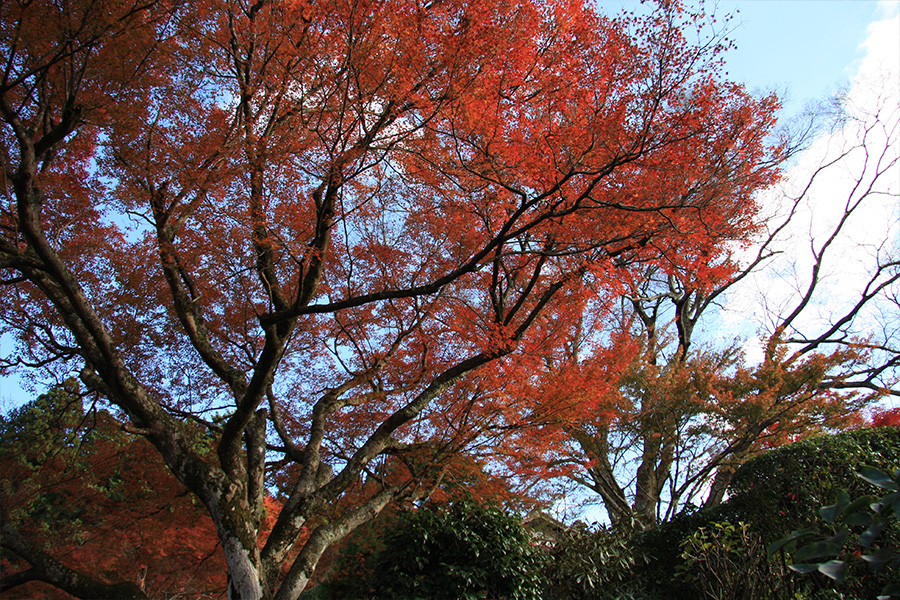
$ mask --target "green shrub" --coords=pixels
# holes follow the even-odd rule
[[[393,511],[379,515],[375,520],[362,525],[341,542],[337,550],[337,555],[330,567],[325,581],[302,596],[302,600],[361,600],[372,596],[372,580],[380,555],[384,548],[384,541],[387,531],[396,526],[397,518]]]
[[[681,542],[681,552],[680,557],[683,561],[678,570],[681,578],[690,582],[710,600],[755,600],[778,597],[785,572],[782,564],[768,559],[762,542],[747,523],[714,522],[709,526],[700,528]]]
[[[684,567],[685,560],[680,554],[679,545],[702,527],[710,528],[714,522],[747,523],[766,546],[793,531],[804,528],[817,519],[820,506],[835,503],[839,489],[845,489],[855,497],[867,493],[866,484],[856,476],[856,471],[866,463],[891,472],[900,462],[900,429],[892,427],[862,429],[833,435],[818,436],[763,453],[739,467],[729,488],[729,499],[719,507],[687,511],[643,534],[638,541],[651,560],[642,576],[653,593],[668,600],[694,600],[702,594],[694,582],[676,576]],[[800,592],[804,598],[830,597],[832,583],[824,576],[801,579],[792,573],[783,578],[784,588],[772,597],[789,598]],[[862,571],[856,581],[859,590],[869,590],[878,583]],[[900,541],[900,529],[895,524],[881,534],[890,542]],[[772,560],[784,563],[789,557],[777,554]]]
[[[628,533],[604,529],[593,531],[585,527],[574,527],[560,534],[547,560],[546,571],[547,588],[543,596],[543,600],[573,600],[616,599],[627,600],[643,598],[643,584],[638,575],[649,559],[634,542],[633,536]]]
[[[455,600],[471,599],[538,600],[542,589],[541,560],[519,520],[495,508],[478,505],[470,501],[457,501],[447,505],[431,505],[402,512],[392,520],[380,542],[366,541],[368,552],[362,554],[362,560],[369,561],[369,566],[349,564],[346,558],[340,559],[338,572],[324,586],[330,598],[366,598],[408,600],[416,599]],[[367,581],[344,577],[340,573],[367,574]],[[360,555],[351,548],[349,556]]]
[[[882,586],[878,599],[900,598],[900,548],[888,540],[881,540],[881,534],[895,524],[900,516],[900,467],[891,476],[874,467],[862,467],[858,477],[879,489],[879,497],[869,494],[852,499],[846,491],[840,490],[836,504],[822,507],[819,512],[827,533],[823,534],[818,525],[795,531],[774,543],[768,549],[769,556],[784,548],[790,548],[792,559],[798,563],[790,566],[792,570],[805,574],[819,572],[840,583],[844,583],[854,563],[866,564],[873,575],[867,579],[871,583],[862,588],[856,581],[848,581],[847,590],[852,593],[871,595],[879,579]],[[800,540],[807,541],[805,545],[798,547]]]
[[[725,513],[748,523],[761,535],[768,545],[789,532],[806,526],[817,517],[819,508],[834,502],[840,489],[844,489],[854,497],[868,493],[865,484],[855,474],[864,464],[892,472],[900,462],[900,427],[883,427],[862,429],[831,435],[818,436],[763,453],[739,468],[729,488],[729,498],[725,504]]]
[[[764,453],[738,469],[730,489],[731,496],[723,508],[730,517],[749,522],[762,535],[765,544],[771,544],[793,531],[808,527],[818,520],[821,507],[834,504],[842,492],[856,498],[871,493],[871,486],[857,476],[857,472],[867,465],[892,473],[900,463],[900,427],[863,428],[834,435],[819,436]],[[884,585],[884,577],[870,572],[863,564],[851,564],[848,582],[840,585],[821,575],[803,579],[801,586],[819,589],[833,588],[849,593],[851,597],[874,598]],[[897,546],[900,541],[900,525],[895,521],[886,526],[881,535],[885,542]]]

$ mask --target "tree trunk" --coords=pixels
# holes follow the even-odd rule
[[[245,549],[237,538],[220,536],[228,570],[228,600],[263,600],[267,598],[260,576],[260,571],[252,559],[251,553]]]
[[[703,509],[716,507],[723,501],[725,492],[733,477],[734,473],[734,469],[727,465],[721,465],[716,469],[716,474],[711,485],[709,494],[703,505]]]

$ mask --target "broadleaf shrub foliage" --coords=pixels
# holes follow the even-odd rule
[[[633,531],[604,529],[593,531],[586,527],[575,526],[561,533],[547,559],[545,570],[547,579],[547,588],[542,600],[578,600],[590,598],[614,598],[623,600],[641,598],[642,582],[637,575],[650,559],[634,542]]]
[[[736,472],[728,501],[714,508],[688,510],[649,531],[599,529],[577,526],[558,532],[543,556],[536,555],[530,540],[515,518],[466,500],[444,505],[432,504],[394,516],[359,544],[365,551],[351,547],[350,562],[338,560],[337,577],[330,578],[322,598],[540,598],[544,600],[668,600],[728,599],[793,600],[843,600],[874,597],[884,588],[883,578],[873,578],[866,568],[851,570],[846,583],[837,587],[826,576],[805,577],[786,569],[794,557],[786,553],[766,554],[766,545],[793,530],[817,520],[821,505],[832,501],[840,488],[863,492],[871,485],[855,474],[865,462],[883,467],[900,458],[900,432],[895,428],[871,428],[808,439],[764,454],[748,462]],[[881,528],[878,540],[887,544],[898,538],[895,525]]]
[[[685,560],[678,549],[680,544],[702,528],[711,528],[715,522],[745,523],[767,546],[793,531],[807,527],[819,518],[819,509],[835,501],[839,490],[844,489],[855,498],[870,492],[870,486],[855,474],[865,464],[893,472],[894,465],[900,464],[900,429],[892,427],[862,429],[812,438],[766,452],[750,460],[738,469],[730,485],[728,500],[718,507],[683,511],[673,519],[642,535],[637,541],[651,560],[641,574],[650,592],[667,600],[693,600],[701,596],[696,583],[675,575],[685,569]],[[884,586],[883,576],[874,576],[863,565],[852,565],[846,583],[833,590],[836,584],[823,575],[805,579],[796,574],[788,574],[783,578],[786,585],[771,598],[792,598],[798,593],[805,598],[833,597],[874,598]],[[881,535],[886,542],[895,544],[900,538],[900,529],[895,523],[884,529]],[[775,563],[790,561],[789,556],[773,555]]]
[[[385,536],[382,547],[376,554],[369,581],[357,581],[354,591],[352,583],[336,578],[326,584],[332,599],[338,591],[348,597],[407,600],[418,599],[451,600],[477,598],[514,600],[539,600],[542,591],[541,560],[528,535],[517,518],[506,514],[496,508],[461,499],[447,505],[430,504],[398,514]]]
[[[730,487],[730,497],[725,506],[727,512],[751,524],[763,537],[767,544],[773,542],[788,532],[801,528],[817,518],[819,508],[834,502],[839,489],[844,489],[854,497],[869,493],[869,487],[855,475],[862,466],[867,465],[892,472],[900,462],[900,427],[864,428],[830,436],[826,435],[808,439],[766,452],[749,461],[737,471]]]
[[[884,585],[878,596],[879,600],[900,597],[900,555],[896,541],[881,540],[881,534],[896,525],[900,512],[900,467],[891,476],[874,467],[863,466],[858,474],[861,479],[881,490],[881,498],[868,494],[852,499],[844,489],[838,490],[837,503],[820,508],[821,521],[827,522],[828,533],[822,533],[816,525],[795,531],[770,545],[768,551],[769,556],[784,548],[789,548],[797,564],[791,564],[790,569],[803,574],[818,572],[840,583],[844,583],[853,562],[864,562],[873,573],[879,574]],[[819,538],[798,547],[799,542],[809,536]]]

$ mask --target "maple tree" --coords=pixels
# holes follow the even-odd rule
[[[547,366],[531,392],[539,411],[548,411],[542,403],[558,406],[546,425],[568,448],[537,460],[599,496],[613,527],[646,529],[675,515],[688,501],[713,506],[721,502],[736,467],[766,449],[820,433],[859,426],[862,408],[886,396],[899,396],[897,369],[900,359],[897,332],[896,295],[900,263],[888,240],[865,240],[874,248],[872,260],[854,278],[845,276],[847,300],[830,287],[831,266],[845,262],[842,248],[864,210],[898,194],[895,177],[898,166],[896,109],[883,100],[872,113],[845,108],[832,131],[831,150],[798,181],[786,182],[774,191],[783,195],[781,213],[766,221],[752,247],[725,245],[701,262],[675,262],[668,268],[655,264],[624,279],[619,305],[574,322],[567,356]],[[797,240],[787,235],[805,208],[836,190],[832,171],[840,170],[846,197],[809,244],[809,252],[786,298],[769,297],[768,330],[761,338],[760,361],[748,363],[738,342],[719,347],[694,343],[694,330],[722,315],[716,311],[722,300]],[[882,411],[873,421],[889,423],[892,413]]]
[[[86,389],[127,415],[129,431],[144,437],[209,514],[225,556],[229,598],[295,598],[305,587],[326,548],[400,498],[422,494],[419,457],[437,459],[524,425],[530,407],[504,391],[531,376],[535,365],[564,355],[570,327],[590,305],[606,305],[633,272],[706,262],[722,243],[753,232],[753,192],[776,178],[781,146],[767,144],[777,100],[752,96],[717,71],[724,40],[703,37],[703,16],[667,0],[643,16],[604,16],[580,1],[487,0],[483,2],[240,0],[177,1],[38,0],[0,4],[0,148],[5,202],[0,210],[3,333],[17,344],[6,365],[61,379],[76,372]],[[285,503],[260,548],[267,484],[285,490]],[[198,451],[188,431],[200,423],[212,437],[213,456]],[[408,466],[409,478],[388,479],[388,463]],[[64,567],[39,560],[32,569]]]
[[[20,597],[56,599],[73,597],[41,583],[55,583],[40,567],[29,567],[44,557],[65,558],[71,580],[77,583],[79,595],[97,598],[155,597],[222,597],[226,587],[224,561],[212,522],[142,438],[123,432],[119,421],[106,411],[84,406],[75,381],[52,390],[0,420],[0,468],[3,472],[2,499],[4,546],[14,551],[3,564],[0,591]],[[277,513],[269,499],[271,518]]]

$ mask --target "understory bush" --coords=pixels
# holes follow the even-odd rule
[[[682,564],[677,568],[680,578],[690,583],[709,600],[755,600],[783,596],[785,569],[783,563],[768,559],[765,546],[758,535],[744,521],[733,524],[726,522],[716,522],[707,527],[701,527],[680,543]]]
[[[321,594],[325,598],[360,598],[405,600],[422,599],[449,600],[480,599],[513,600],[539,600],[543,588],[541,559],[518,518],[504,514],[501,510],[469,501],[457,501],[447,505],[431,504],[399,513],[387,528],[381,546],[371,544],[365,558],[373,567],[354,570],[366,574],[366,579],[349,580],[338,573],[327,581]],[[354,569],[342,561],[344,573],[353,573]]]
[[[702,529],[709,532],[715,529],[715,522],[744,523],[749,533],[760,540],[754,552],[776,541],[791,532],[808,526],[819,518],[819,508],[836,502],[840,489],[846,490],[854,497],[867,494],[867,484],[855,474],[865,464],[892,472],[900,462],[900,429],[892,427],[862,429],[833,435],[818,436],[766,452],[750,460],[738,469],[730,486],[728,498],[721,506],[700,510],[688,510],[641,536],[638,542],[650,559],[642,576],[652,594],[668,600],[694,600],[704,597],[698,580],[685,575],[689,570],[679,545]],[[875,577],[860,565],[854,565],[844,583],[838,584],[821,574],[802,578],[789,570],[781,577],[782,587],[759,592],[759,597],[774,600],[800,598],[874,598],[883,585],[883,576]],[[772,557],[765,569],[783,569],[792,559],[782,552]],[[900,528],[894,523],[882,533],[886,542],[896,544],[900,539]]]
[[[837,503],[820,508],[821,523],[792,533],[769,546],[768,552],[770,556],[781,548],[790,548],[792,557],[797,563],[790,566],[792,570],[803,574],[820,573],[840,583],[844,582],[854,565],[865,565],[871,572],[869,589],[856,589],[856,593],[871,594],[879,579],[883,585],[878,595],[879,600],[900,597],[900,547],[888,540],[881,540],[881,534],[895,525],[900,515],[900,467],[891,476],[874,467],[863,467],[858,474],[860,478],[879,490],[879,495],[868,494],[854,499],[844,490],[839,491]],[[801,540],[807,543],[798,547]]]
[[[725,513],[751,524],[768,545],[793,530],[804,527],[817,518],[820,507],[834,503],[839,490],[843,489],[855,497],[870,493],[867,484],[855,475],[865,464],[891,473],[900,463],[900,427],[881,427],[861,429],[832,435],[822,435],[768,451],[752,459],[737,470],[729,488],[729,498],[723,507]]]
[[[637,574],[646,565],[648,558],[634,542],[632,532],[603,529],[594,532],[586,527],[573,527],[561,533],[546,560],[546,590],[542,600],[639,600],[645,598],[642,582]]]

